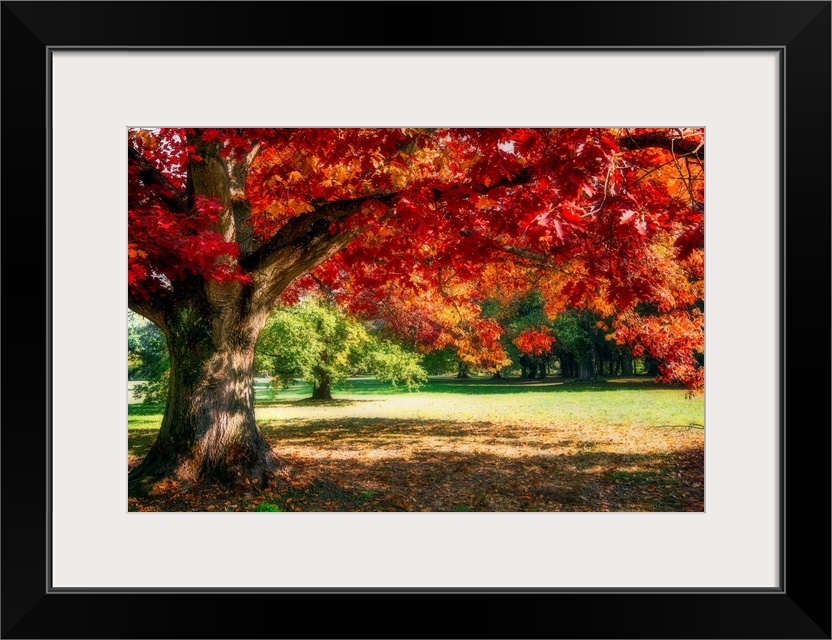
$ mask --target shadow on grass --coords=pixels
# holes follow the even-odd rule
[[[149,450],[155,441],[159,431],[158,427],[150,428],[133,428],[128,431],[128,456],[138,456],[143,458]]]
[[[550,446],[554,444],[565,446],[573,444],[578,447],[592,448],[599,443],[588,440],[577,442],[570,440],[557,442],[548,439],[549,430],[543,429],[538,432],[532,427],[520,434],[516,427],[488,421],[469,421],[465,422],[440,420],[347,417],[338,419],[296,418],[286,422],[276,422],[272,420],[263,420],[258,423],[260,430],[270,441],[309,446],[347,441],[357,445],[375,445],[382,447],[389,443],[391,438],[418,440],[428,438],[448,439],[452,443],[474,437],[515,444],[522,434],[525,445],[535,441],[541,446]],[[702,430],[701,426],[681,425],[662,425],[650,428],[681,431]]]
[[[352,460],[329,467],[316,466],[316,477],[328,479],[361,494],[373,493],[362,510],[445,511],[461,510],[502,512],[559,511],[702,511],[704,507],[704,484],[701,452],[695,449],[687,449],[667,454],[631,454],[585,451],[569,454],[534,455],[515,458],[484,453],[434,451],[417,453],[409,459],[386,458],[382,461]]]
[[[319,421],[281,426],[261,425],[262,432],[276,450],[291,449],[302,451],[292,458],[310,481],[327,480],[354,496],[341,505],[321,507],[315,500],[280,503],[281,510],[411,511],[702,511],[704,507],[704,456],[702,446],[681,443],[676,450],[640,453],[595,450],[600,443],[588,439],[557,440],[525,435],[521,443],[514,434],[488,422],[473,422],[463,425],[429,421],[360,419]]]
[[[160,415],[164,414],[165,406],[164,404],[128,404],[128,416],[135,416]]]
[[[337,398],[329,400],[323,400],[310,398],[294,399],[258,399],[255,404],[257,408],[284,407],[343,407],[354,406],[363,403],[375,402],[374,400],[366,399],[341,399]]]
[[[260,511],[317,511],[334,512],[357,511],[500,512],[645,512],[700,512],[704,510],[703,450],[694,447],[658,454],[616,453],[584,451],[564,455],[555,453],[516,458],[485,453],[438,451],[415,452],[409,457],[328,459],[322,458],[292,459],[302,472],[302,480],[289,486],[269,487],[255,494],[221,488],[197,488],[196,493],[185,496],[173,494],[133,502],[134,508],[171,511],[212,511],[217,510]]]
[[[404,419],[356,418],[344,418],[338,420],[294,419],[289,423],[275,424],[269,421],[264,421],[259,424],[260,430],[269,441],[277,441],[309,446],[332,443],[347,440],[356,445],[374,445],[383,446],[388,443],[390,438],[401,438],[406,437],[419,438],[434,437],[462,439],[496,427],[492,422],[470,422],[466,423]]]

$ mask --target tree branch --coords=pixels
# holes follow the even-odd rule
[[[332,288],[324,283],[322,280],[310,272],[311,278],[315,281],[325,298],[327,302],[330,306],[335,306],[336,300],[334,292]]]
[[[539,253],[509,245],[489,237],[488,239],[499,251],[519,257],[534,262],[538,265],[547,269],[570,275],[570,272],[563,269],[552,263],[545,254]],[[479,232],[469,229],[462,229],[461,235],[468,237],[479,234]]]
[[[146,318],[155,324],[165,333],[167,331],[165,318],[166,306],[161,298],[153,298],[145,300],[137,298],[128,292],[128,308],[140,315]]]
[[[295,240],[270,253],[267,266],[257,268],[252,274],[254,280],[251,297],[250,312],[269,312],[279,295],[297,278],[312,271],[316,267],[323,263],[357,237],[364,229],[347,229],[333,235],[330,231],[331,219],[319,219],[301,236]]]
[[[398,193],[375,195],[326,203],[319,206],[312,212],[289,220],[274,236],[256,250],[240,257],[239,266],[249,272],[269,267],[288,251],[302,248],[326,235],[331,235],[328,228],[332,222],[344,219],[360,211],[365,204],[371,201],[389,203]]]
[[[252,310],[270,309],[281,292],[296,278],[307,273],[327,260],[363,232],[363,227],[334,233],[330,231],[332,223],[345,219],[359,212],[365,204],[372,201],[389,204],[407,190],[403,190],[320,204],[313,212],[289,220],[276,234],[257,249],[240,257],[237,263],[244,271],[251,274],[254,280],[251,302]],[[501,187],[512,187],[527,183],[537,176],[536,167],[527,167],[486,187],[474,187],[475,191],[486,193]],[[547,261],[545,256],[529,253],[525,257],[546,264],[548,268],[557,269]],[[434,195],[438,200],[444,192],[435,189]],[[519,250],[508,248],[517,255]]]

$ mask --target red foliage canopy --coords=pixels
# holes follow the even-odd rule
[[[515,129],[180,129],[132,130],[129,134],[129,286],[131,307],[162,324],[166,306],[194,292],[193,282],[213,282],[211,292],[224,287],[240,305],[241,313],[263,316],[282,293],[290,296],[307,272],[332,285],[349,275],[353,300],[376,304],[392,282],[400,297],[430,288],[453,297],[496,286],[495,280],[525,278],[544,272],[553,312],[567,304],[590,307],[617,318],[617,338],[661,358],[665,377],[701,387],[703,371],[693,363],[693,352],[703,351],[700,303],[703,294],[704,142],[702,129]],[[420,316],[418,332],[442,331]]]

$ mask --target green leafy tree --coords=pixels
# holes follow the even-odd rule
[[[278,307],[270,316],[256,346],[258,369],[266,371],[273,376],[273,385],[286,388],[298,374],[313,387],[313,399],[331,399],[332,386],[344,383],[350,375],[362,366],[366,359],[366,349],[371,337],[362,325],[335,307],[312,298],[292,307]]]
[[[373,338],[368,355],[368,361],[373,374],[382,382],[390,382],[394,388],[402,383],[410,390],[417,389],[426,383],[428,379],[427,371],[420,365],[421,356],[411,351],[407,351],[399,345],[388,340],[381,340]]]
[[[133,389],[134,395],[147,404],[163,403],[167,396],[169,379],[170,361],[165,337],[158,326],[133,312],[128,310],[128,378],[143,381]]]
[[[275,387],[286,388],[297,375],[313,386],[313,399],[331,399],[332,387],[345,383],[350,375],[363,370],[370,370],[383,382],[389,381],[393,386],[404,384],[411,390],[426,381],[427,375],[419,365],[417,355],[406,351],[391,341],[371,336],[362,323],[335,306],[317,299],[311,298],[291,307],[280,306],[272,312],[258,341],[255,351],[255,369],[271,374]]]
[[[421,366],[430,374],[446,374],[458,371],[458,361],[457,356],[453,348],[447,347],[446,348],[433,350],[427,353],[422,356]]]
[[[554,321],[554,329],[564,375],[571,374],[583,380],[593,378],[595,374],[597,326],[598,317],[590,312],[573,310],[569,309],[559,314]]]

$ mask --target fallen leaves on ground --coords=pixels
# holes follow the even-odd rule
[[[278,481],[270,487],[219,488],[215,486],[193,486],[184,491],[172,486],[150,498],[128,500],[131,511],[253,511],[264,504],[281,511],[475,511],[508,512],[543,511],[704,511],[704,431],[692,425],[653,427],[551,423],[517,424],[507,420],[453,422],[433,419],[404,419],[346,416],[299,420],[288,414],[285,419],[264,421],[260,429],[281,458],[292,464],[294,479]],[[139,456],[130,456],[130,467],[138,463]]]

